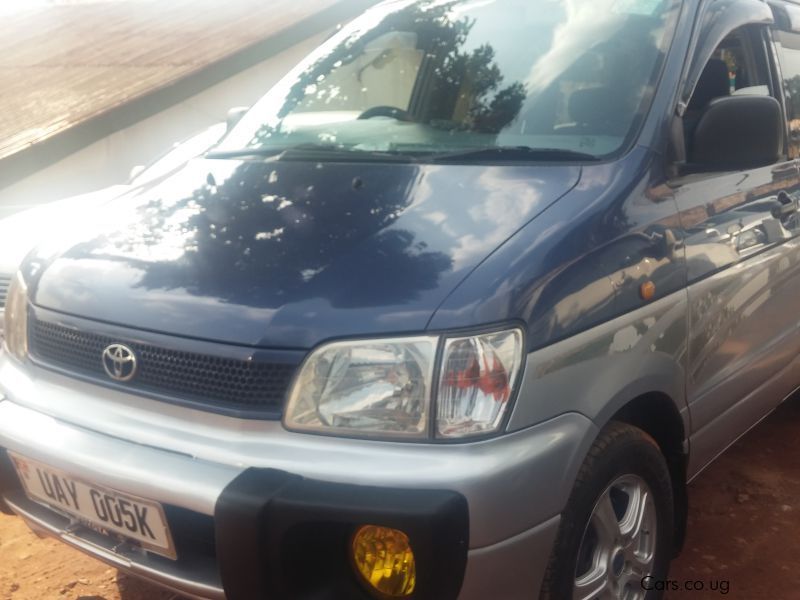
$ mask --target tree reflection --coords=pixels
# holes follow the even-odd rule
[[[152,193],[157,198],[141,206],[131,226],[73,249],[72,255],[128,261],[144,273],[138,285],[149,290],[183,289],[193,294],[256,307],[275,308],[293,302],[320,298],[339,308],[398,305],[414,301],[422,291],[435,288],[440,275],[453,265],[449,256],[429,251],[412,233],[393,226],[410,200],[409,188],[415,179],[415,169],[379,167],[380,189],[367,194],[353,188],[353,166],[298,163],[263,164],[244,163],[218,184],[213,174],[206,185],[184,194],[172,186],[160,196],[158,187]],[[186,183],[196,181],[197,174],[185,173]]]
[[[458,128],[484,133],[498,133],[508,125],[518,116],[526,97],[526,87],[520,82],[516,82],[505,88],[499,89],[504,79],[503,74],[495,59],[495,50],[490,44],[483,44],[471,52],[463,51],[475,22],[465,17],[456,21],[450,20],[450,12],[455,2],[430,9],[429,3],[416,7],[419,13],[413,17],[417,23],[427,23],[429,43],[429,58],[433,61],[435,76],[432,80],[433,92],[427,96],[428,106],[422,107],[421,112],[425,121],[441,120],[454,122]]]
[[[526,86],[518,81],[503,87],[504,75],[497,61],[495,49],[487,43],[467,51],[475,20],[468,17],[455,18],[454,8],[460,0],[443,3],[439,0],[428,0],[391,12],[365,35],[362,31],[353,33],[331,52],[317,61],[297,77],[277,114],[279,120],[303,109],[304,104],[325,100],[329,109],[364,111],[373,106],[363,106],[342,92],[340,78],[335,75],[343,70],[355,69],[354,64],[366,55],[371,44],[393,32],[411,32],[422,55],[409,105],[403,105],[398,98],[397,107],[408,111],[415,121],[440,129],[466,131],[496,135],[517,118],[526,99]],[[274,122],[261,125],[250,144],[256,146],[265,144],[269,138],[280,132],[281,124]],[[388,48],[371,63],[384,68],[392,59],[392,48]],[[360,82],[361,69],[356,70]]]

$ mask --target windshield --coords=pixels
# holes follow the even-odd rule
[[[389,2],[376,7],[334,36],[257,103],[216,149],[221,152],[271,153],[290,149],[347,151],[420,156],[455,155],[486,157],[486,151],[511,148],[553,152],[553,161],[569,156],[594,158],[614,154],[634,134],[649,104],[677,19],[679,0],[424,0]],[[520,152],[496,152],[500,156],[519,157]],[[547,157],[547,152],[534,152],[531,157]]]

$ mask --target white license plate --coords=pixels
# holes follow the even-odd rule
[[[73,517],[98,531],[108,534],[117,534],[128,540],[134,540],[144,548],[173,559],[177,559],[171,534],[162,508],[160,504],[125,494],[83,481],[63,472],[33,460],[9,453],[28,496]]]

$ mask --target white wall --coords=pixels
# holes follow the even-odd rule
[[[124,183],[133,167],[149,163],[176,143],[224,119],[230,107],[251,105],[284,75],[291,68],[325,38],[324,34],[312,38],[226,80],[181,103],[125,129],[121,130],[10,186],[0,190],[0,218],[26,207],[92,191],[115,184]]]

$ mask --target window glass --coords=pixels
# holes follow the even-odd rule
[[[761,30],[757,27],[744,27],[734,31],[724,39],[716,49],[704,68],[692,94],[683,120],[687,154],[689,156],[695,130],[709,103],[718,98],[736,95],[770,95],[768,68],[765,55],[759,44],[755,44],[753,40],[760,40]]]
[[[646,110],[671,38],[681,4],[677,0],[407,0],[386,3],[371,10],[321,47],[253,108],[219,147],[220,151],[318,146],[352,150],[421,155],[485,149],[500,146],[568,150],[600,157],[619,150]]]

